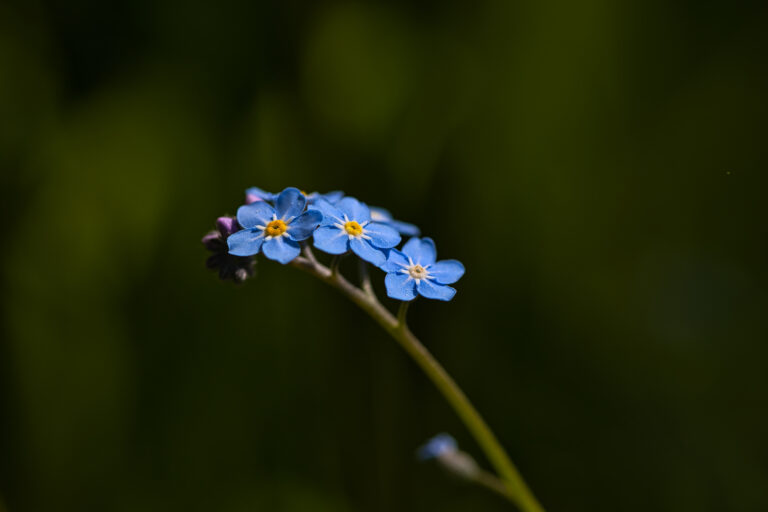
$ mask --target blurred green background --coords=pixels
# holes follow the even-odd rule
[[[415,460],[414,449],[436,432],[450,432],[487,467],[478,448],[431,384],[384,333],[335,292],[287,267],[261,260],[257,278],[238,288],[206,271],[200,238],[219,214],[234,213],[247,186],[328,191],[338,188],[417,224],[436,240],[441,257],[462,259],[468,270],[452,303],[418,302],[411,308],[412,326],[483,412],[549,511],[768,511],[768,338],[767,151],[766,2],[685,1],[415,2],[75,1],[0,2],[0,176],[3,223],[0,366],[0,511],[428,511],[509,510],[505,503]]]

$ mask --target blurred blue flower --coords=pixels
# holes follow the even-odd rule
[[[319,199],[310,207],[310,211],[314,210],[322,212],[323,218],[322,224],[314,233],[314,244],[318,249],[331,254],[343,254],[350,249],[363,259],[379,267],[386,262],[386,254],[381,250],[395,247],[402,239],[395,229],[385,224],[371,221],[371,215],[368,206],[352,197],[344,197],[335,206],[325,200]]]
[[[314,204],[317,200],[322,199],[334,205],[344,197],[344,193],[341,191],[332,191],[324,194],[320,194],[319,192],[313,192],[305,195],[307,199],[307,204]]]
[[[266,201],[270,202],[274,201],[278,194],[267,192],[257,187],[252,187],[247,189],[246,190],[246,204],[251,204],[258,201]]]
[[[263,190],[257,187],[252,187],[247,189],[246,190],[246,204],[250,204],[259,201],[273,202],[276,198],[278,194],[271,193]],[[323,194],[316,192],[308,193],[301,191],[307,200],[307,204],[312,204],[319,199],[324,199],[332,204],[334,204],[340,200],[344,195],[342,191],[333,191]]]
[[[408,236],[417,236],[420,234],[420,230],[416,225],[394,219],[391,213],[387,210],[383,208],[371,206],[370,209],[372,221],[386,224],[397,230],[400,234]]]
[[[239,207],[237,214],[237,221],[244,229],[232,235],[227,239],[230,254],[238,256],[248,256],[256,254],[261,250],[267,258],[286,264],[300,254],[299,241],[307,239],[322,221],[322,213],[316,210],[304,211],[307,199],[297,188],[286,188],[275,198],[275,208],[263,200]]]
[[[420,460],[428,460],[438,458],[445,455],[456,453],[458,450],[457,442],[453,437],[444,433],[440,433],[429,440],[417,450],[417,455]]]
[[[452,299],[457,290],[447,285],[456,282],[462,277],[465,271],[463,264],[456,260],[445,260],[436,262],[436,250],[434,242],[429,238],[411,238],[404,246],[401,251],[393,249],[389,253],[387,261],[381,268],[386,272],[385,283],[388,296],[397,300],[408,301],[415,299],[419,295],[427,298],[448,301]]]

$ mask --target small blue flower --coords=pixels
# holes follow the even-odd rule
[[[263,190],[257,187],[252,187],[247,189],[246,190],[246,204],[250,204],[259,201],[273,202],[277,198],[277,194],[271,193]],[[323,194],[316,192],[308,193],[301,191],[307,200],[307,204],[312,204],[319,199],[324,199],[332,204],[334,204],[342,198],[344,194],[342,191],[333,191]]]
[[[422,460],[428,460],[438,458],[445,455],[457,452],[458,448],[457,443],[454,438],[447,434],[443,433],[435,436],[429,440],[422,446],[417,451],[418,458]]]
[[[322,213],[316,210],[304,211],[307,199],[297,188],[286,188],[275,198],[275,208],[263,200],[239,207],[237,214],[237,221],[244,229],[232,235],[227,239],[230,254],[238,256],[248,256],[256,254],[261,250],[267,258],[286,264],[300,254],[299,241],[307,239],[322,221]]]
[[[389,225],[397,230],[400,234],[408,236],[419,236],[420,230],[416,225],[409,223],[395,220],[390,212],[384,208],[376,207],[370,207],[371,215],[371,219],[376,222],[380,222]]]
[[[331,254],[343,254],[350,249],[363,259],[379,267],[386,262],[386,257],[382,249],[394,248],[402,239],[395,229],[385,224],[371,221],[371,215],[368,206],[351,197],[344,197],[335,206],[324,200],[319,200],[310,208],[322,212],[324,218],[322,224],[314,233],[314,245],[319,249]]]
[[[331,204],[335,204],[338,202],[344,197],[344,193],[341,191],[332,191],[324,194],[320,194],[319,192],[313,192],[306,195],[308,205],[314,204],[318,200],[323,199]]]
[[[456,293],[455,289],[446,285],[455,283],[462,277],[465,271],[463,264],[456,260],[445,260],[436,262],[436,250],[434,242],[429,238],[411,238],[401,250],[390,250],[386,264],[381,267],[386,273],[385,282],[388,296],[401,301],[409,301],[414,299],[419,295],[432,299],[447,301],[451,300]]]
[[[252,187],[247,189],[246,190],[246,204],[251,204],[255,202],[261,201],[265,201],[270,202],[274,201],[278,194],[267,192],[257,187]]]

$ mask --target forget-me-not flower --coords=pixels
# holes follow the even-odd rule
[[[257,187],[252,187],[245,190],[246,195],[245,200],[246,204],[250,204],[259,201],[266,201],[270,202],[274,201],[277,196],[277,194],[265,191]]]
[[[317,200],[311,208],[322,212],[324,218],[322,224],[314,233],[314,245],[319,249],[331,254],[343,254],[350,249],[363,259],[379,267],[386,262],[386,256],[382,249],[393,248],[400,242],[401,238],[397,231],[388,225],[372,221],[368,206],[352,197],[344,197],[335,206],[324,200]]]
[[[387,210],[383,208],[371,206],[370,209],[372,221],[383,223],[389,225],[398,231],[400,234],[408,236],[417,236],[420,234],[420,230],[416,225],[398,220],[395,220],[391,213]]]
[[[388,296],[392,298],[404,301],[414,300],[419,295],[428,298],[448,301],[452,299],[457,290],[447,285],[455,283],[462,277],[465,271],[463,264],[456,260],[445,260],[436,262],[436,250],[434,242],[429,238],[411,238],[401,250],[390,250],[386,264],[380,267],[387,272],[385,283]]]
[[[322,213],[316,210],[304,211],[307,199],[297,188],[286,188],[275,198],[275,208],[263,200],[239,207],[237,214],[237,220],[244,229],[232,235],[227,240],[230,254],[238,256],[248,256],[256,254],[261,250],[267,258],[286,264],[300,254],[299,241],[307,239],[322,221]]]
[[[445,433],[441,433],[428,440],[425,444],[418,449],[417,454],[420,460],[428,460],[438,458],[446,454],[456,452],[458,448],[456,440],[451,436]]]
[[[318,192],[313,192],[309,194],[305,193],[307,200],[307,204],[310,205],[314,204],[317,201],[322,199],[334,205],[344,197],[344,193],[341,191],[335,190],[337,191],[332,191],[322,194]]]
[[[276,198],[277,194],[265,191],[257,187],[253,187],[246,189],[246,204],[250,204],[259,201],[273,202]],[[308,193],[301,191],[307,200],[307,204],[312,204],[319,199],[324,199],[332,204],[334,204],[340,200],[344,195],[342,191],[333,191],[323,194],[316,192]]]
[[[417,454],[418,458],[424,461],[434,459],[444,468],[459,477],[474,481],[480,476],[481,471],[475,460],[468,454],[458,449],[458,445],[454,438],[447,434],[443,433],[435,436],[417,450]]]

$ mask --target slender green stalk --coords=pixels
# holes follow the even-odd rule
[[[404,321],[408,302],[403,302],[397,319],[381,304],[373,293],[367,274],[363,274],[364,289],[354,286],[339,273],[332,270],[317,262],[307,246],[304,252],[305,256],[294,259],[292,265],[311,274],[339,290],[373,318],[398,342],[426,374],[451,405],[473,435],[495,469],[504,485],[506,497],[517,505],[523,512],[544,512],[542,508],[499,442],[491,430],[463,392],[445,370],[420,341],[411,332]]]

